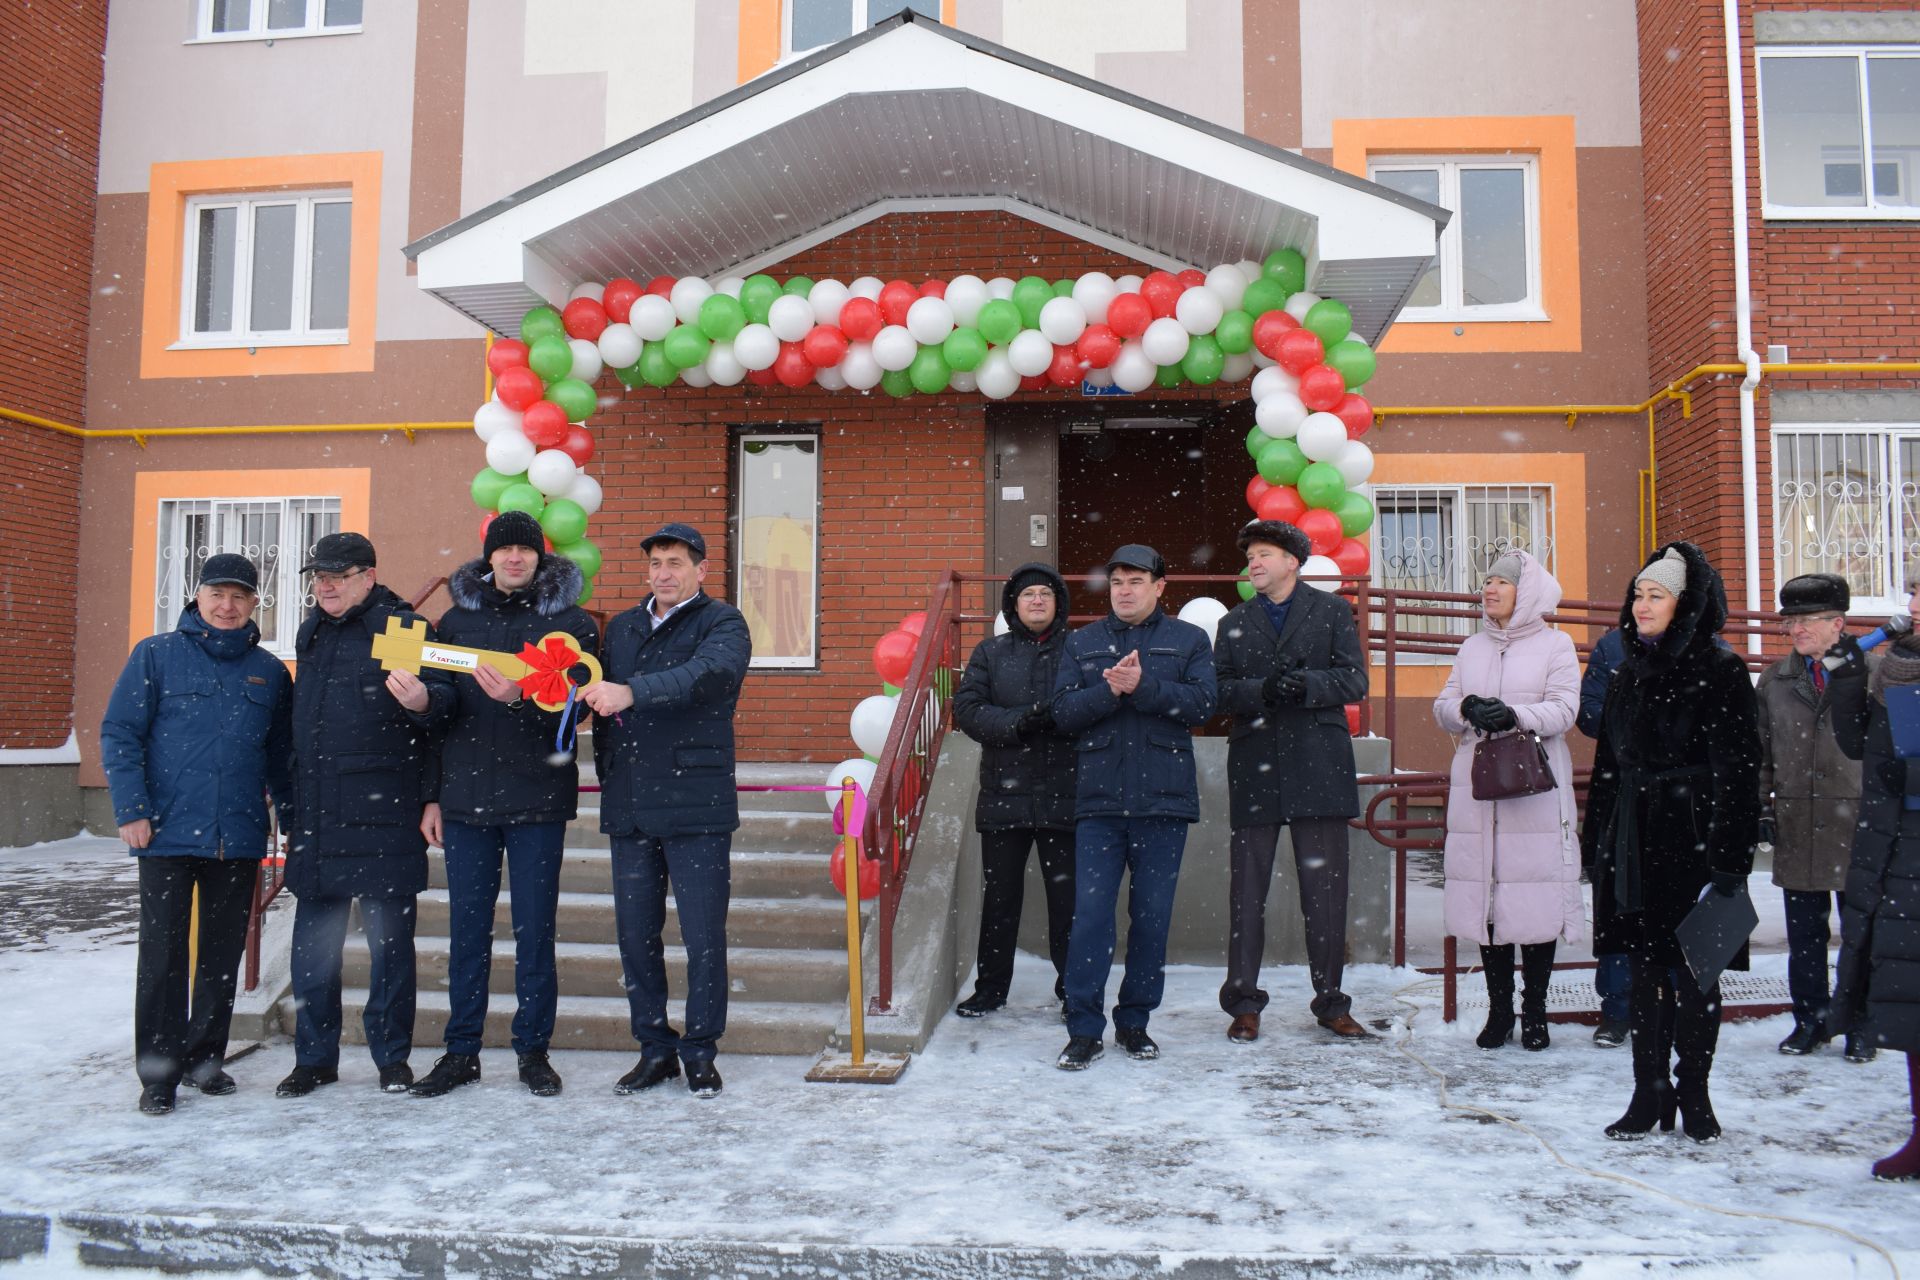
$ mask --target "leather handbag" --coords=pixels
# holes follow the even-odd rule
[[[1550,791],[1556,786],[1544,746],[1535,732],[1529,730],[1484,737],[1475,745],[1471,769],[1472,798],[1484,801],[1516,798]]]

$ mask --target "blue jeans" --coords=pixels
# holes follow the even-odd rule
[[[1594,987],[1600,1000],[1602,1018],[1607,1021],[1624,1022],[1630,1020],[1632,976],[1632,963],[1629,955],[1623,953],[1596,956]]]
[[[332,1070],[338,1067],[341,1029],[342,952],[353,898],[300,898],[297,903],[292,943],[292,987],[296,1000],[296,1064]],[[362,897],[358,899],[371,961],[363,1024],[368,1048],[377,1067],[405,1061],[410,1054],[416,1002],[415,927],[417,916],[414,897],[394,898]]]
[[[1163,995],[1166,944],[1176,886],[1189,823],[1175,818],[1084,818],[1077,823],[1075,854],[1075,911],[1068,951],[1066,979],[1067,1023],[1070,1036],[1099,1038],[1107,1025],[1102,1008],[1116,944],[1115,911],[1123,873],[1129,875],[1129,930],[1124,976],[1113,1012],[1115,1028],[1144,1029]]]
[[[615,836],[610,843],[617,932],[633,1035],[647,1058],[681,1057],[689,1062],[711,1062],[724,1029],[728,999],[726,919],[730,895],[730,832],[669,837]],[[686,1031],[679,1034],[668,1021],[668,988],[662,937],[669,881],[687,957]]]
[[[481,1048],[487,1010],[495,909],[501,884],[501,857],[505,853],[515,948],[516,1013],[512,1021],[512,1045],[517,1053],[546,1050],[552,1038],[558,994],[555,960],[556,909],[566,823],[560,822],[483,827],[447,820],[443,831],[450,904],[449,1018],[445,1034],[446,1049],[452,1053],[477,1054]]]

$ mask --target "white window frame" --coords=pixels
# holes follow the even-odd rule
[[[1920,423],[1784,423],[1773,428],[1771,460],[1773,507],[1773,555],[1776,581],[1783,581],[1783,502],[1780,443],[1783,436],[1868,436],[1878,453],[1882,493],[1870,496],[1879,508],[1874,518],[1884,547],[1882,573],[1873,593],[1853,592],[1851,611],[1857,615],[1906,613],[1907,597],[1904,580],[1906,567],[1911,558],[1920,557],[1920,533],[1910,545],[1903,541],[1901,503],[1906,500],[1920,509],[1920,463],[1909,475],[1901,458],[1903,441],[1920,444]],[[1832,571],[1824,565],[1802,571]]]
[[[188,199],[183,230],[179,339],[169,347],[176,350],[342,345],[349,341],[349,329],[310,329],[308,325],[313,266],[312,233],[315,207],[327,203],[353,205],[352,189],[259,192],[196,196]],[[285,331],[255,332],[241,326],[250,319],[253,231],[256,211],[264,207],[296,207],[292,309],[293,328]],[[198,276],[199,220],[203,210],[235,208],[235,276],[232,303],[235,328],[226,331],[199,333],[193,329]],[[349,256],[354,248],[349,230]],[[349,313],[351,308],[351,281],[349,277]]]
[[[291,600],[293,606],[276,608],[272,635],[263,631],[261,647],[281,658],[292,659],[299,626],[312,604],[309,586],[300,572],[308,547],[299,545],[299,523],[307,516],[331,517],[331,533],[339,530],[343,499],[338,495],[312,494],[262,497],[218,496],[161,499],[156,510],[155,634],[173,629],[183,604],[194,596],[189,586],[198,579],[198,562],[188,564],[181,553],[191,554],[194,547],[182,545],[178,520],[204,515],[214,523],[207,553],[237,553],[247,556],[261,572],[260,597],[263,606]],[[233,524],[248,514],[247,508],[277,508],[280,534],[271,569],[265,569],[266,548],[242,545],[233,535]]]
[[[215,0],[196,0],[194,34],[186,43],[226,43],[354,34],[362,32],[364,23],[324,25],[325,0],[306,0],[306,21],[299,27],[270,29],[266,25],[269,11],[268,0],[250,0],[248,28],[243,31],[216,32],[212,29]],[[363,20],[366,6],[375,0],[363,0]]]
[[[1368,160],[1368,176],[1372,181],[1385,172],[1412,170],[1438,170],[1440,179],[1439,204],[1455,213],[1437,242],[1441,287],[1441,304],[1430,307],[1405,307],[1395,323],[1538,322],[1550,319],[1543,304],[1539,159],[1530,153],[1405,156],[1397,154]],[[1462,264],[1463,260],[1460,173],[1464,170],[1517,169],[1523,172],[1526,248],[1527,298],[1514,303],[1469,306],[1463,302]]]
[[[793,41],[793,25],[795,5],[792,0],[786,0],[781,6],[781,62],[804,56],[816,50],[829,47],[825,44],[815,45],[804,49],[795,49]],[[848,0],[851,7],[851,22],[850,35],[857,35],[867,30],[870,24],[867,19],[869,0]]]
[[[1757,60],[1819,57],[1856,60],[1862,147],[1860,160],[1865,203],[1857,206],[1802,206],[1777,204],[1770,199],[1766,167],[1766,139],[1767,117],[1763,88],[1764,79],[1757,61],[1755,79],[1756,119],[1764,218],[1771,220],[1844,221],[1874,220],[1903,221],[1920,220],[1920,201],[1909,205],[1878,205],[1872,180],[1873,155],[1872,116],[1867,64],[1870,59],[1889,58],[1920,59],[1920,45],[1857,45],[1767,46],[1756,49]],[[1920,174],[1909,168],[1902,173],[1909,192]]]
[[[820,667],[821,516],[824,490],[824,439],[817,431],[770,429],[742,430],[731,435],[733,479],[730,585],[736,605],[747,585],[744,558],[746,547],[746,485],[744,463],[747,443],[758,441],[773,443],[810,442],[813,446],[815,506],[812,543],[813,559],[807,612],[812,631],[811,656],[802,657],[754,653],[750,659],[750,668],[776,670],[814,670]]]

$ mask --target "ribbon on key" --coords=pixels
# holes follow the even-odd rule
[[[518,657],[527,665],[527,673],[516,682],[526,695],[537,702],[564,703],[570,701],[574,687],[569,671],[580,659],[580,653],[559,635],[549,635],[539,647],[530,642],[525,643]]]

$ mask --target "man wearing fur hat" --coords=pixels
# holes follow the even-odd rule
[[[1351,609],[1337,597],[1298,580],[1301,563],[1311,554],[1308,536],[1286,521],[1254,520],[1241,529],[1238,540],[1256,596],[1232,609],[1218,624],[1215,652],[1221,708],[1233,717],[1229,748],[1231,845],[1229,954],[1219,1002],[1232,1019],[1227,1034],[1236,1044],[1255,1041],[1268,995],[1257,984],[1264,947],[1264,912],[1281,828],[1290,829],[1314,991],[1311,1010],[1319,1025],[1343,1039],[1365,1039],[1370,1035],[1350,1014],[1350,998],[1340,989],[1345,953],[1349,860],[1347,821],[1359,813],[1356,772],[1345,706],[1367,697],[1368,675]]]
[[[564,832],[577,811],[578,771],[567,713],[541,711],[513,681],[483,663],[472,677],[429,685],[430,705],[420,718],[444,732],[438,805],[427,806],[428,839],[444,847],[450,906],[449,1016],[445,1031],[446,1053],[410,1091],[418,1096],[439,1096],[480,1079],[479,1056],[487,1009],[494,916],[505,855],[515,941],[516,1010],[511,1029],[521,1079],[537,1097],[559,1094],[562,1081],[547,1059],[557,1004],[555,929]],[[459,567],[448,581],[454,605],[438,622],[438,638],[449,645],[513,653],[554,630],[575,638],[582,652],[598,655],[598,630],[593,618],[576,604],[584,583],[579,568],[563,554],[542,552],[546,540],[536,520],[522,512],[503,512],[488,524],[482,557]]]

